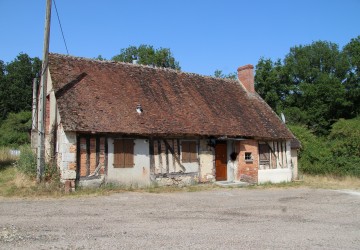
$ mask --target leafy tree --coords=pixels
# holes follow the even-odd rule
[[[33,80],[38,74],[41,68],[41,61],[37,58],[31,58],[26,54],[20,53],[15,59],[15,60],[5,65],[3,62],[0,62],[0,122],[7,117],[7,114],[11,112],[18,112],[27,110],[31,111],[32,99],[32,86]]]
[[[132,63],[134,59],[137,60],[137,63],[145,65],[151,65],[160,67],[176,69],[177,70],[181,70],[181,67],[179,66],[179,62],[176,61],[171,52],[169,48],[164,48],[154,49],[154,47],[149,45],[141,45],[138,47],[134,46],[130,46],[121,50],[120,54],[114,56],[111,60]]]
[[[102,57],[102,55],[98,55],[98,56],[94,58],[95,60],[106,61],[106,58]]]
[[[2,125],[0,127],[0,146],[18,146],[24,144],[29,143],[29,132],[31,128],[32,123],[31,119],[32,115],[30,111],[25,111],[17,113],[10,113],[7,119],[3,121]]]
[[[227,74],[223,74],[222,70],[217,70],[219,69],[215,70],[214,75],[214,77],[221,78],[229,79],[233,79],[233,80],[237,79],[237,74],[236,72]]]
[[[360,37],[354,39],[345,47],[343,51],[339,50],[338,45],[330,42],[320,41],[314,42],[309,45],[292,47],[282,62],[279,60],[275,62],[268,59],[261,58],[256,66],[255,85],[256,90],[271,107],[278,113],[284,112],[287,117],[287,121],[294,124],[302,124],[307,126],[317,134],[321,135],[325,135],[329,133],[332,124],[341,118],[353,118],[359,113],[360,99],[358,69],[360,53]]]
[[[288,94],[288,81],[285,80],[283,72],[282,65],[280,60],[274,62],[270,59],[261,58],[256,66],[255,87],[257,91],[269,105],[276,111],[281,112],[283,107],[285,98]]]
[[[360,115],[360,36],[353,39],[344,47],[343,51],[348,60],[350,64],[350,67],[347,73],[347,77],[345,82],[344,82],[347,94],[347,99],[351,101],[351,106],[348,110],[351,116],[355,116]]]
[[[284,61],[284,71],[288,76],[291,83],[290,94],[292,96],[285,100],[287,106],[299,108],[303,115],[304,120],[298,121],[305,124],[314,130],[317,134],[327,134],[332,123],[343,116],[350,104],[346,99],[345,87],[342,83],[346,77],[346,73],[349,66],[345,56],[339,50],[337,45],[329,42],[318,41],[308,45],[291,48],[290,52],[286,57]]]

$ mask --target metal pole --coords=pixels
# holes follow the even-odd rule
[[[38,137],[37,160],[37,181],[38,183],[42,181],[45,165],[45,124],[46,110],[46,89],[47,81],[48,59],[49,46],[50,34],[51,10],[51,6],[52,0],[47,0],[46,4],[45,30],[44,35],[43,58],[42,65],[40,87],[39,109],[38,116]]]

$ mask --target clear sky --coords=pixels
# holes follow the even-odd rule
[[[341,47],[360,34],[360,0],[202,0],[56,0],[57,6],[70,55],[92,58],[101,55],[108,59],[119,53],[121,49],[133,45],[147,44],[156,47],[170,48],[175,58],[179,61],[183,71],[208,75],[212,75],[217,68],[226,73],[235,72],[238,67],[247,64],[256,65],[260,57],[275,59],[283,58],[292,46],[309,44],[318,40],[324,40],[336,43]],[[0,45],[0,61],[11,62],[21,51],[33,57],[42,57],[45,10],[46,0],[0,0],[0,24],[1,30]],[[53,3],[50,45],[50,52],[67,54],[62,38],[59,25]]]

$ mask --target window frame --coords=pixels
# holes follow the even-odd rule
[[[244,154],[244,158],[245,162],[252,162],[253,161],[253,157],[252,152],[245,152]]]

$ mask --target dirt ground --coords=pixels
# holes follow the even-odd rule
[[[114,194],[110,196],[31,200],[25,199],[0,199],[0,249],[155,249],[356,249],[360,248],[360,192],[299,188],[267,189],[262,190],[240,189],[224,189],[196,192],[163,193],[157,194],[133,192]]]

